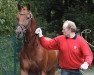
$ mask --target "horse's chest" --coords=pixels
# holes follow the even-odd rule
[[[30,70],[33,72],[40,71],[42,69],[42,65],[41,62],[31,61]]]
[[[29,52],[25,52],[23,53],[22,51],[21,56],[21,60],[24,62],[25,61],[26,63],[23,63],[24,69],[28,68],[31,72],[41,71],[45,66],[46,63],[47,65],[47,61],[45,61],[47,57],[46,58],[47,55],[48,54],[43,51],[44,50],[38,49],[38,53],[37,51],[36,53],[34,49],[33,51],[28,53]],[[24,60],[24,59],[25,59],[25,60]]]

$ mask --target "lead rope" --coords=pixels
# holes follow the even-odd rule
[[[91,47],[94,47],[94,45],[93,45],[85,40]]]
[[[82,33],[90,33],[92,31],[90,29],[86,29],[81,32],[81,35],[83,38]],[[94,45],[93,45],[86,40],[85,41],[92,47],[94,47]]]

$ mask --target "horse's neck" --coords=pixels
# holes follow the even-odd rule
[[[25,37],[25,41],[28,42],[33,42],[33,41],[35,38],[35,30],[36,26],[34,21],[32,21],[29,26],[26,32]]]
[[[35,37],[35,34],[30,32],[27,32],[25,36],[25,37],[24,41],[29,43],[33,41]]]
[[[32,48],[36,48],[39,43],[39,41],[38,37],[35,33],[35,32],[32,33],[30,32],[25,35],[24,44],[27,46],[31,46]]]
[[[35,33],[36,27],[36,23],[34,18],[33,16],[31,24],[27,31],[25,36],[25,40],[23,41],[25,41],[25,45],[27,45],[28,47],[30,44],[32,48],[36,47],[39,42],[38,43],[38,38],[36,34]]]

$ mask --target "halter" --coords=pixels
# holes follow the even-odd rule
[[[31,23],[32,17],[32,15],[31,12],[29,17],[27,17],[26,21],[27,21],[29,22],[25,25],[21,24],[18,24],[18,27],[19,25],[22,30],[22,31],[23,35],[22,33],[24,40],[24,42],[29,42],[31,41],[26,41],[26,39],[25,35],[26,31]],[[36,34],[35,34],[31,37],[34,37],[33,40],[37,39],[36,38]],[[26,15],[30,13],[25,14],[19,13],[19,15]],[[32,44],[33,48],[34,46],[34,42],[36,41],[33,41]],[[37,44],[36,45],[37,47]]]
[[[32,16],[30,12],[30,17],[27,17],[27,19],[26,20],[28,20],[28,23],[26,24],[26,26],[21,24],[21,25],[19,23],[18,26],[20,26],[22,28],[22,25],[25,29],[28,29],[29,26],[29,24],[31,22],[32,19]],[[22,13],[19,13],[20,15],[26,15],[29,14],[28,12],[27,14],[22,14]],[[22,29],[22,30],[24,30]]]
[[[30,12],[26,14],[19,13],[19,15],[25,15],[30,14],[29,18],[28,16],[25,22],[26,24],[26,25],[22,24],[19,24],[17,21],[17,25],[21,28],[22,32],[22,34],[25,38],[25,34],[23,34],[27,32],[26,31],[28,28],[31,22],[32,18],[32,14]],[[28,23],[26,23],[26,22],[27,22]]]

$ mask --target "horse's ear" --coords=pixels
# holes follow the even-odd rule
[[[20,11],[21,9],[21,7],[19,3],[17,3],[18,10]]]
[[[27,8],[30,12],[31,6],[30,4],[27,4]]]

